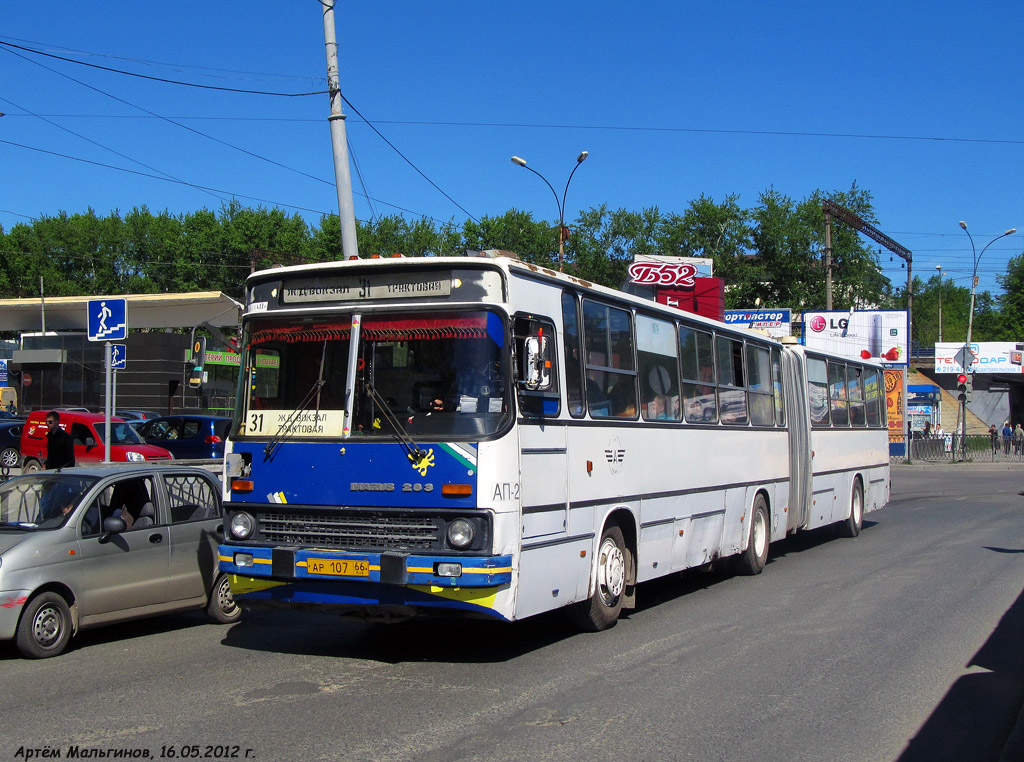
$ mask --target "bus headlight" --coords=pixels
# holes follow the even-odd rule
[[[447,537],[450,545],[457,549],[464,549],[468,547],[472,544],[475,534],[475,530],[473,525],[469,520],[461,519],[456,519],[449,523],[447,531]]]
[[[239,512],[232,515],[229,526],[229,530],[232,537],[243,540],[249,538],[252,534],[255,526],[255,522],[252,516],[243,512]]]

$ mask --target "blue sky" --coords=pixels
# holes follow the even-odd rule
[[[701,193],[718,201],[733,193],[749,208],[768,187],[799,200],[816,190],[846,190],[854,183],[872,194],[880,230],[914,252],[914,272],[930,278],[937,264],[959,285],[970,287],[971,245],[957,222],[966,219],[979,249],[1011,226],[1023,231],[993,244],[980,262],[981,289],[999,290],[994,278],[1024,246],[1021,169],[1024,152],[1020,7],[1009,2],[868,2],[826,5],[807,2],[461,2],[339,2],[336,10],[342,89],[348,101],[458,206],[436,190],[347,107],[347,131],[359,172],[353,171],[357,218],[398,213],[444,221],[501,214],[514,207],[532,212],[537,219],[557,220],[555,200],[539,178],[509,162],[519,154],[561,191],[581,149],[590,152],[568,189],[567,218],[595,206],[681,213]],[[246,205],[278,205],[317,224],[321,213],[337,211],[326,95],[287,98],[196,89],[124,76],[0,46],[0,225],[92,207],[100,214],[141,206],[178,213],[219,207],[234,194]],[[112,0],[96,3],[44,3],[8,0],[0,41],[116,69],[199,84],[280,93],[325,90],[323,23],[318,0],[251,0],[243,4],[192,0],[153,4]],[[882,253],[883,269],[898,287],[906,282],[901,260]],[[76,159],[174,178],[212,191],[85,163]]]

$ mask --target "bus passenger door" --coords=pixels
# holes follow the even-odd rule
[[[536,542],[565,536],[567,525],[566,428],[556,422],[561,406],[560,400],[554,324],[549,318],[531,314],[517,313],[514,319],[514,342],[517,366],[517,391],[521,420],[519,432],[521,475],[522,535],[524,547]]]
[[[543,538],[552,539],[565,535],[567,526],[566,426],[532,425],[527,423],[520,426],[521,476],[521,486],[523,521],[523,541],[524,545]]]

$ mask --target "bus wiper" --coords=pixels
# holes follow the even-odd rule
[[[323,379],[318,379],[304,397],[278,428],[278,432],[269,440],[264,449],[264,462],[272,459],[275,448],[293,433],[292,426],[301,414],[305,412],[305,407],[326,383]]]
[[[410,461],[414,464],[419,463],[426,454],[413,440],[390,407],[377,391],[372,383],[366,380],[366,387],[371,397],[383,414],[392,430],[392,434],[404,448]]]
[[[317,402],[314,412],[319,413],[320,391],[325,384],[324,377],[324,368],[327,346],[326,338],[323,343],[318,378],[302,400],[296,406],[278,429],[277,433],[270,439],[264,449],[264,462],[271,460],[277,445],[292,434],[292,426],[297,419],[305,410],[306,406],[316,394]]]

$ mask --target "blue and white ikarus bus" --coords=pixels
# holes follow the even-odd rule
[[[513,620],[565,606],[584,629],[605,629],[635,602],[638,583],[685,569],[727,560],[739,573],[758,574],[766,564],[769,543],[797,531],[834,523],[851,537],[859,532],[864,512],[884,506],[889,496],[888,440],[881,369],[877,365],[820,354],[509,258],[428,258],[364,259],[255,272],[247,281],[238,407],[225,466],[225,541],[220,550],[221,569],[231,574],[234,594],[243,605],[312,606],[375,619],[402,619],[422,613],[450,613]]]

